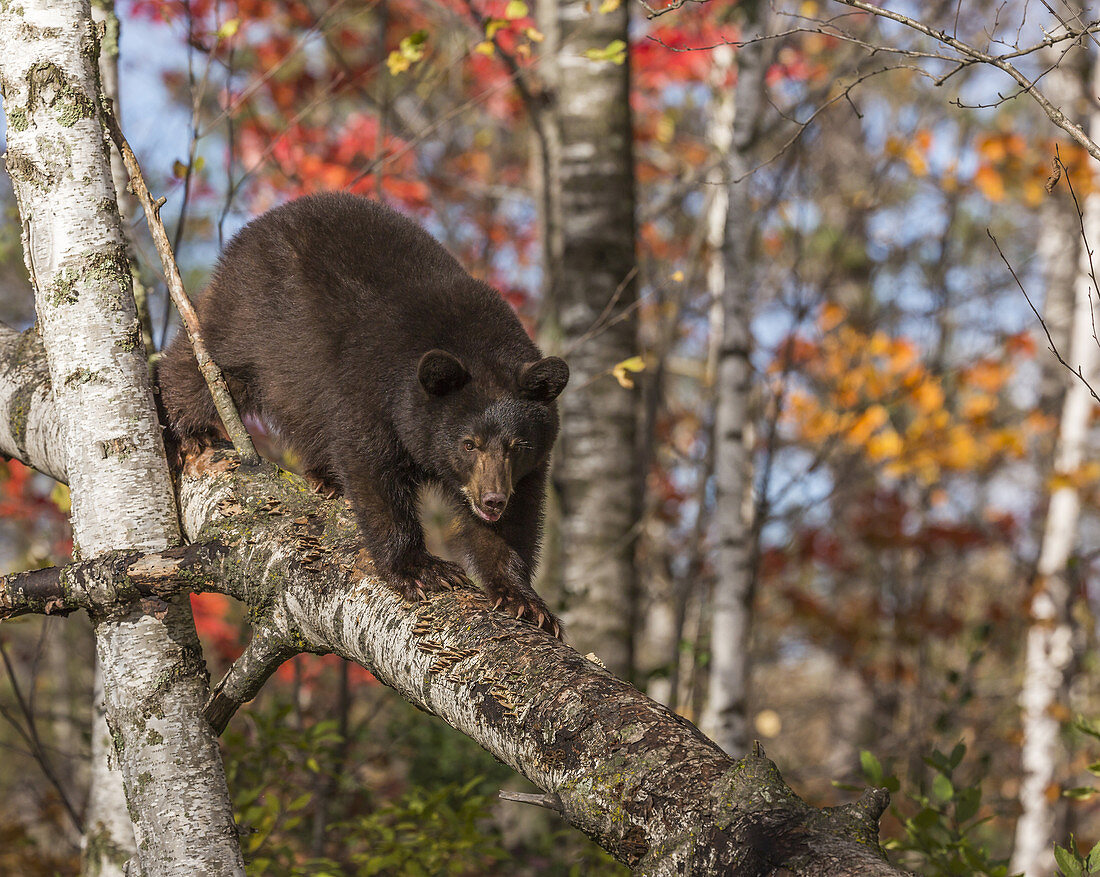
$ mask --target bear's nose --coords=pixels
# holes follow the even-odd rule
[[[507,502],[507,497],[501,493],[488,493],[482,496],[482,502],[485,508],[498,514],[504,510]]]

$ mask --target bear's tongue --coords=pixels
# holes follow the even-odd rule
[[[488,512],[474,505],[473,508],[476,514],[484,520],[491,523],[496,522],[502,515],[498,512]]]

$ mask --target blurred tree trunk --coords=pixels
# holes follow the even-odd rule
[[[751,264],[754,228],[748,176],[752,169],[750,153],[764,104],[766,54],[763,41],[755,40],[765,32],[763,3],[740,3],[742,47],[735,54],[729,45],[715,49],[716,73],[736,67],[736,86],[716,89],[712,142],[723,158],[721,184],[716,189],[711,215],[713,243],[720,246],[720,257],[713,259],[708,275],[708,286],[721,303],[721,333],[716,380],[715,465],[717,553],[710,640],[711,659],[708,704],[702,722],[705,731],[727,752],[734,755],[747,751],[749,741],[748,702],[750,636],[755,575],[753,541],[751,431],[751,398],[752,378],[750,329],[753,291]]]
[[[1031,591],[1030,614],[1022,689],[1021,815],[1018,821],[1011,870],[1032,877],[1054,873],[1053,843],[1056,839],[1057,767],[1062,760],[1060,741],[1061,721],[1054,709],[1062,697],[1073,657],[1074,630],[1070,613],[1076,589],[1072,572],[1074,543],[1077,539],[1081,500],[1076,485],[1076,473],[1084,461],[1093,401],[1088,387],[1066,371],[1063,375],[1065,386],[1053,469],[1058,482],[1050,497],[1035,578]],[[1093,333],[1094,315],[1090,296],[1095,292],[1096,278],[1091,275],[1090,255],[1078,239],[1072,319],[1069,323],[1068,350],[1058,351],[1096,387],[1098,352]],[[1084,234],[1090,247],[1100,240],[1100,196],[1090,192],[1083,201]],[[1100,109],[1093,105],[1089,128],[1091,137],[1100,136]],[[1093,61],[1091,94],[1100,86],[1100,63]],[[1047,241],[1039,248],[1048,255],[1065,249],[1065,245]],[[1058,234],[1059,225],[1043,226],[1045,234]],[[1052,285],[1047,292],[1057,298],[1061,292]]]
[[[635,591],[634,550],[638,513],[635,393],[620,386],[611,374],[614,365],[637,354],[635,318],[635,236],[632,115],[629,102],[630,64],[626,50],[629,3],[600,14],[585,0],[546,0],[539,17],[550,30],[547,40],[559,50],[548,58],[551,109],[543,116],[552,129],[543,177],[551,192],[543,218],[551,222],[546,255],[552,307],[546,332],[558,336],[571,370],[571,383],[561,398],[562,434],[555,478],[562,499],[561,569],[567,636],[582,652],[595,651],[611,671],[624,676],[631,673]],[[603,52],[616,40],[622,41],[623,53],[606,61],[585,57],[586,51]]]
[[[122,548],[159,550],[180,540],[176,508],[153,402],[102,124],[97,63],[98,40],[87,0],[26,0],[0,8],[0,79],[3,83],[8,136],[7,162],[22,217],[24,251],[36,298],[36,309],[65,442],[67,475],[71,490],[75,554],[87,557]],[[200,712],[207,695],[206,672],[186,595],[166,603],[153,599],[94,620],[112,744],[119,758],[143,874],[244,873],[217,742]],[[119,868],[133,852],[116,819],[86,825],[86,868],[90,874]]]

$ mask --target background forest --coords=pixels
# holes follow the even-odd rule
[[[1089,306],[1091,250],[1100,240],[1096,161],[1006,74],[957,52],[949,40],[1012,59],[1050,102],[1096,136],[1097,34],[1058,38],[1068,30],[1095,29],[1100,9],[1020,0],[888,4],[927,23],[933,36],[838,2],[531,2],[520,0],[119,0],[103,46],[118,49],[121,119],[164,210],[189,291],[199,293],[224,242],[251,217],[297,194],[340,188],[379,198],[423,223],[475,274],[499,287],[546,350],[569,359],[574,377],[562,400],[563,433],[540,590],[564,611],[569,641],[701,726],[735,757],[758,739],[794,789],[816,807],[851,800],[853,787],[886,783],[895,799],[882,825],[902,864],[925,873],[1052,873],[1054,842],[1086,852],[1100,836],[1094,772],[1100,772],[1100,711],[1095,618],[1100,487],[1095,401],[1047,346],[1100,387]],[[522,783],[460,734],[407,706],[360,669],[334,659],[302,656],[288,663],[222,737],[231,789],[252,874],[625,874],[583,836],[541,812],[494,800],[497,789]],[[84,621],[23,617],[0,627],[0,874],[77,873],[88,761],[93,641]],[[66,488],[13,462],[0,464],[0,572],[61,563],[71,553]],[[0,321],[22,329],[35,319],[10,184],[0,176]],[[246,614],[223,596],[192,598],[212,675],[219,676],[247,641]],[[176,331],[156,258],[139,213],[127,205],[151,351]],[[603,21],[596,47],[570,51],[557,21],[562,8]],[[610,190],[578,171],[573,126],[610,148],[599,155]],[[587,188],[602,190],[608,214],[583,213]],[[426,523],[442,524],[428,497]],[[579,63],[593,84],[577,88]]]

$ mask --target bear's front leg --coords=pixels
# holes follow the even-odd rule
[[[417,512],[415,481],[394,474],[394,470],[385,471],[385,467],[360,466],[340,474],[344,488],[355,512],[365,545],[380,575],[408,601],[425,600],[428,593],[449,590],[471,584],[462,567],[432,555],[425,547],[424,536]]]
[[[465,553],[469,565],[479,577],[483,589],[494,602],[496,608],[518,619],[524,619],[562,639],[562,625],[530,584],[537,558],[542,526],[542,507],[544,495],[545,471],[540,469],[523,478],[517,485],[501,518],[491,523],[477,518],[466,505],[460,509],[455,540]]]

